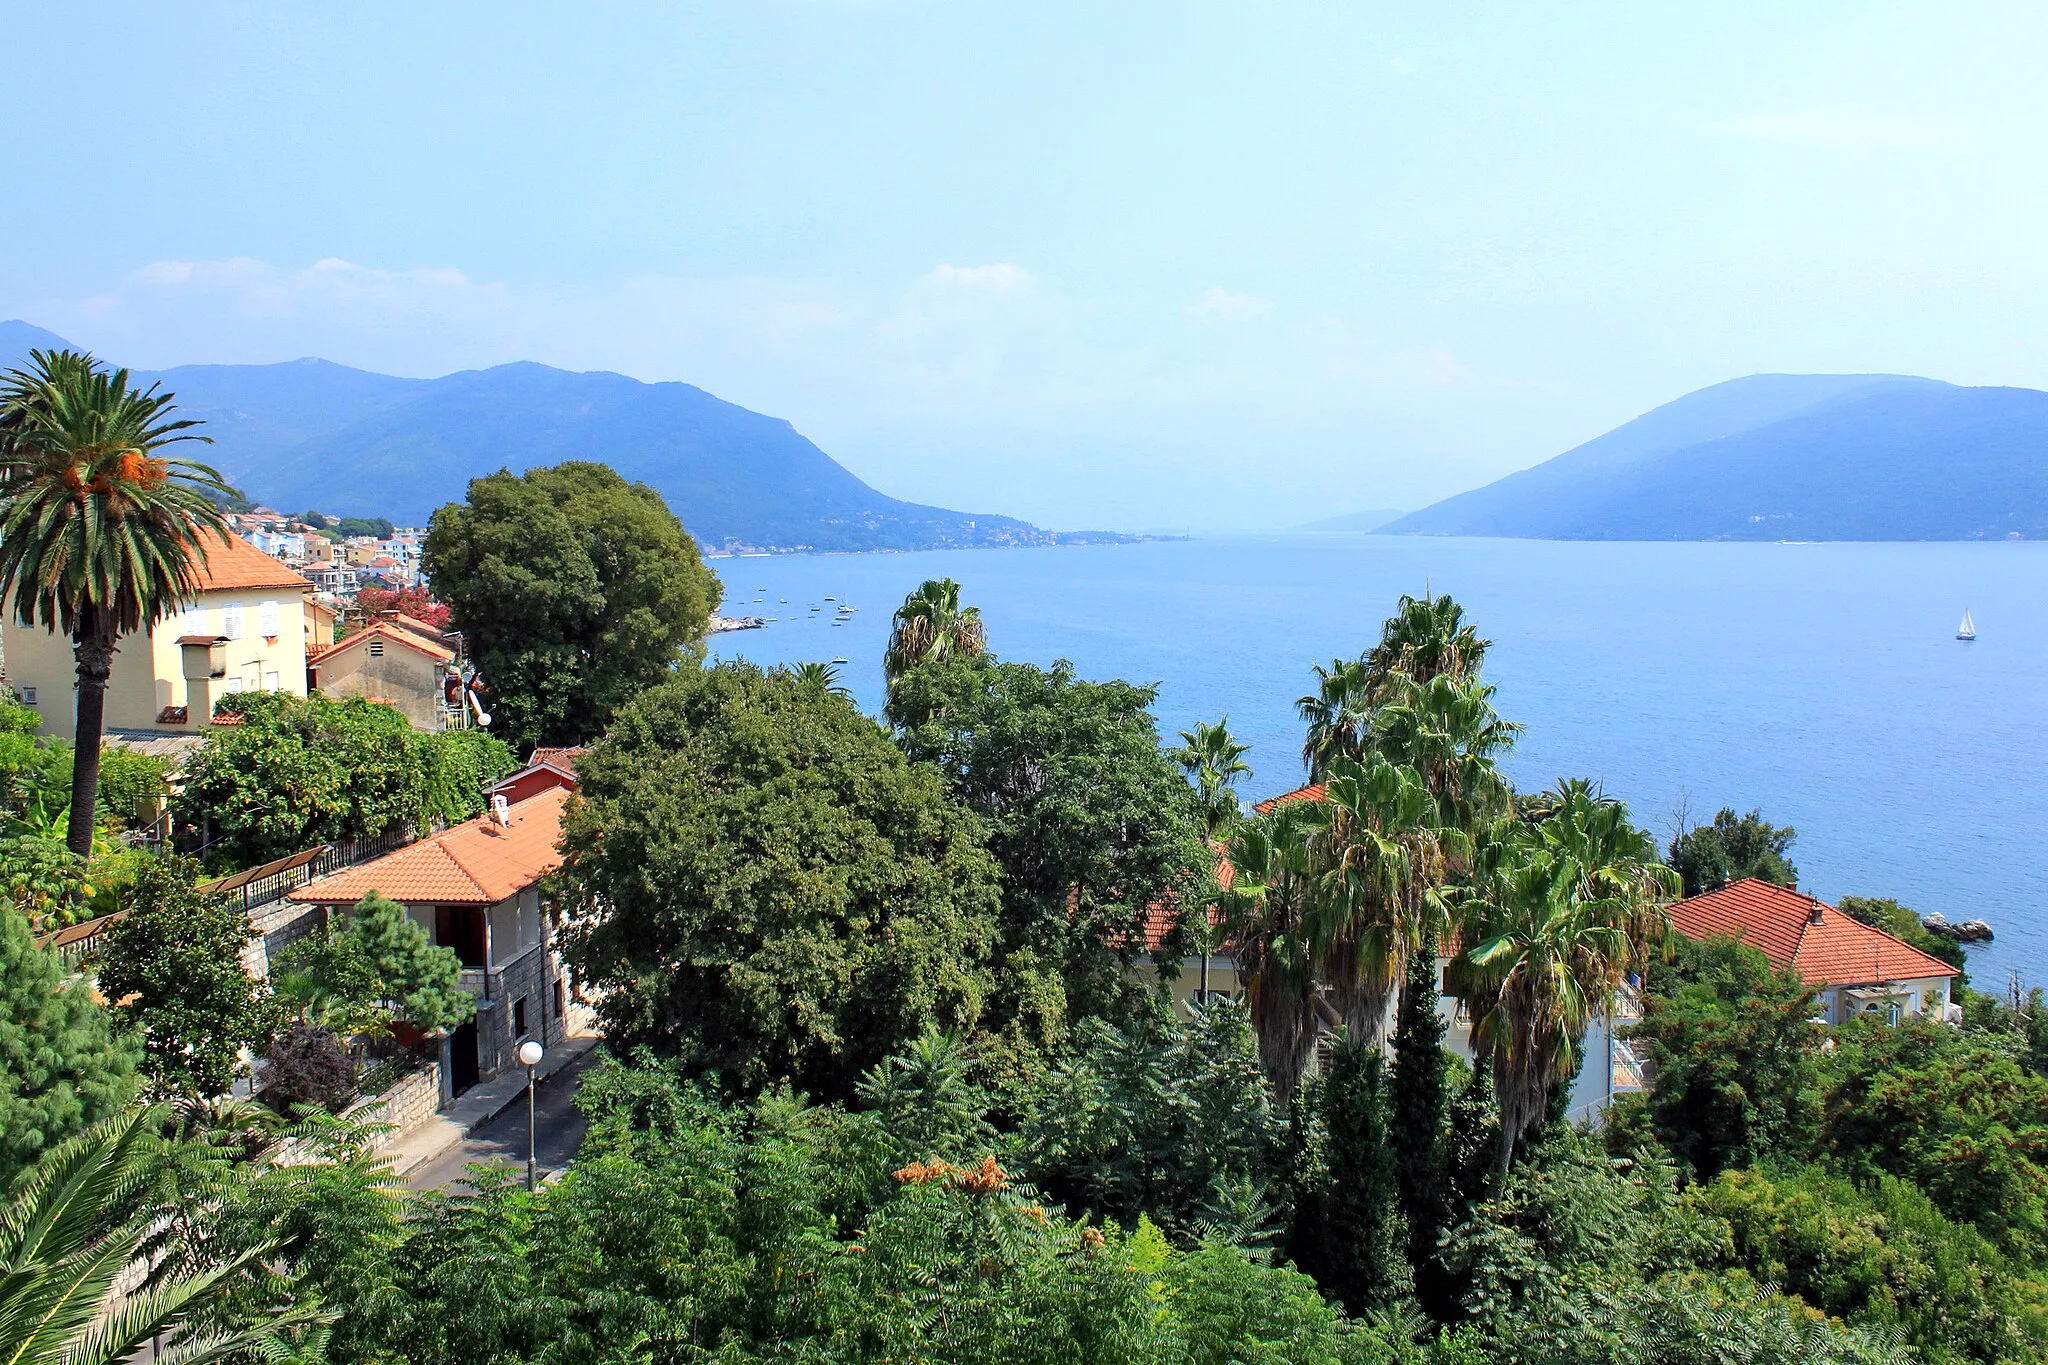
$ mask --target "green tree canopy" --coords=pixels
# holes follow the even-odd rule
[[[1761,1160],[1800,1158],[1810,1151],[1819,1117],[1820,1078],[1817,1061],[1825,1030],[1813,1022],[1817,995],[1791,971],[1775,972],[1760,951],[1727,938],[1701,942],[1680,938],[1669,962],[1652,963],[1645,977],[1642,1018],[1633,1035],[1656,1080],[1644,1100],[1655,1133],[1666,1149],[1702,1178]]]
[[[915,762],[936,764],[956,796],[981,817],[1003,876],[1003,976],[1008,1001],[1019,1001],[1031,981],[1060,991],[1053,1027],[1088,1015],[1127,1020],[1142,1002],[1125,971],[1144,954],[1144,921],[1153,907],[1196,904],[1214,874],[1201,801],[1163,748],[1150,710],[1157,690],[1120,681],[1101,683],[1080,680],[1064,660],[1047,669],[980,656],[929,662],[911,669],[891,684],[891,717],[922,719],[902,731],[900,744]]]
[[[514,768],[511,751],[503,742],[474,731],[428,732],[417,730],[393,707],[364,699],[297,698],[283,693],[248,693],[233,699],[242,723],[214,731],[189,761],[175,809],[181,821],[204,826],[215,839],[214,853],[240,866],[254,865],[323,843],[376,837],[393,830],[467,818],[483,810],[482,783]]]
[[[1774,826],[1763,820],[1759,809],[1740,816],[1731,808],[1722,808],[1708,825],[1696,826],[1679,833],[1670,846],[1666,862],[1681,877],[1684,894],[1692,897],[1734,880],[1752,877],[1784,886],[1796,885],[1798,871],[1785,855],[1796,839],[1796,831],[1790,826]]]
[[[255,934],[242,907],[223,896],[202,894],[195,887],[198,864],[188,859],[151,859],[138,877],[127,913],[112,926],[98,960],[99,987],[120,1019],[139,1030],[144,1040],[143,1067],[156,1087],[165,1092],[202,1096],[226,1094],[241,1070],[240,1049],[259,1046],[269,1035],[269,1019],[260,988],[244,967],[240,956]]]
[[[604,730],[612,713],[636,693],[665,679],[688,647],[701,639],[723,591],[686,530],[654,489],[627,481],[603,464],[576,461],[514,475],[505,470],[470,482],[467,502],[444,506],[433,516],[421,563],[486,680],[495,728],[523,748],[536,744],[579,744]]]
[[[907,762],[879,726],[843,699],[784,672],[732,665],[682,674],[623,707],[607,736],[580,761],[581,797],[564,826],[565,947],[581,978],[599,987],[606,1035],[616,1045],[648,1044],[746,1089],[784,1078],[815,1093],[848,1097],[860,1073],[929,1030],[974,1026],[991,988],[988,960],[996,937],[997,877],[973,817],[948,798],[938,774]]]
[[[427,930],[407,914],[403,906],[372,890],[353,907],[345,934],[357,949],[383,1004],[397,1017],[428,1033],[455,1027],[475,1015],[475,996],[460,988],[461,962],[454,949],[433,944]]]
[[[25,920],[10,907],[0,902],[0,1191],[10,1186],[21,1169],[88,1125],[123,1107],[135,1092],[138,1047],[131,1036],[116,1033],[106,1010],[94,999],[87,979],[72,975],[54,953],[36,946]]]

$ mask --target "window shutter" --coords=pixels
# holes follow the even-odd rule
[[[264,601],[259,606],[259,633],[266,638],[276,637],[279,633],[279,604],[274,601]]]
[[[225,605],[223,612],[223,624],[222,635],[230,639],[241,639],[244,634],[243,603],[232,602]]]

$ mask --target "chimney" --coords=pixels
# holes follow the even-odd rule
[[[503,794],[496,794],[491,797],[490,806],[492,818],[495,824],[502,827],[509,826],[509,801]]]
[[[1825,905],[1817,900],[1812,902],[1809,914],[1809,924],[1817,926],[1822,924]]]

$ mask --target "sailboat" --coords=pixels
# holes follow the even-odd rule
[[[1971,612],[1966,609],[1963,615],[1955,638],[1960,641],[1972,641],[1977,637]]]

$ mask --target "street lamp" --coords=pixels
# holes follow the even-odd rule
[[[517,1055],[522,1065],[526,1068],[529,1129],[529,1148],[526,1167],[526,1187],[529,1192],[534,1190],[536,1182],[536,1143],[534,1069],[543,1058],[544,1050],[540,1042],[530,1039],[519,1044]]]

